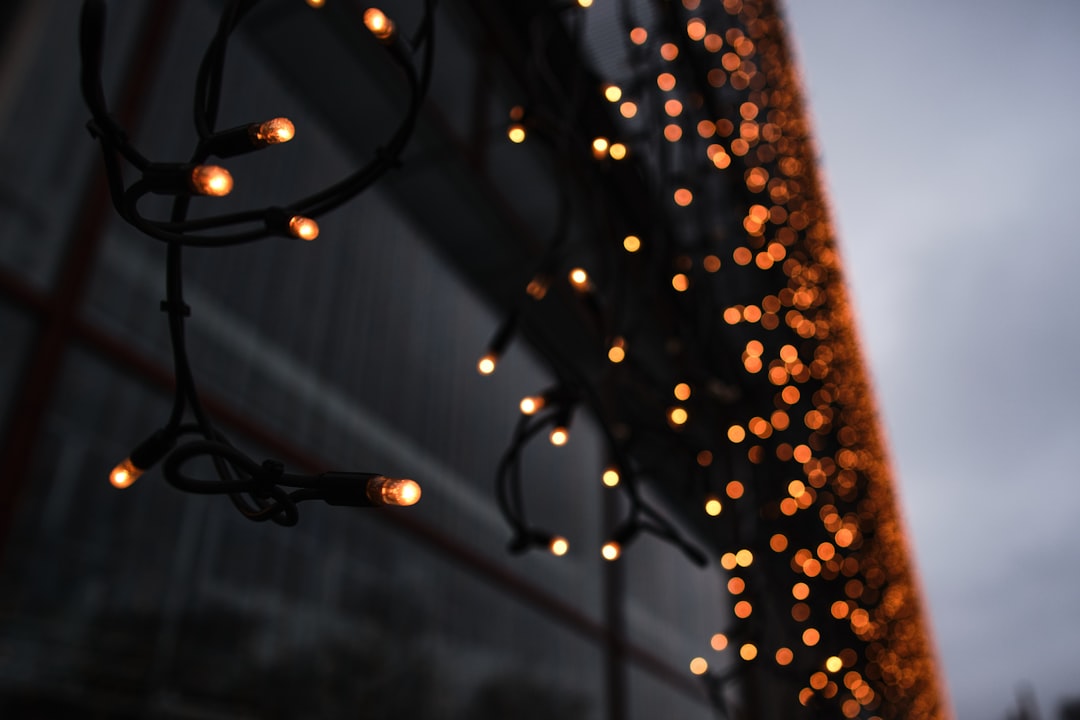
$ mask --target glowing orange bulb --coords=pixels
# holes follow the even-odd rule
[[[593,0],[577,0],[578,5],[583,8],[588,8],[593,4]]]
[[[597,137],[592,142],[592,149],[595,157],[600,158],[607,154],[609,147],[609,142],[607,138],[601,137]]]
[[[611,158],[615,160],[620,160],[625,158],[628,151],[626,146],[622,143],[614,143],[609,146],[608,152]]]
[[[524,126],[520,124],[513,124],[508,127],[507,135],[511,142],[518,144],[522,143],[526,138],[526,131]]]
[[[567,428],[560,426],[553,429],[549,435],[549,440],[553,446],[563,446],[568,442],[569,436]]]
[[[728,645],[728,638],[722,633],[717,633],[712,636],[710,643],[711,647],[718,652],[724,650]]]
[[[826,669],[832,673],[838,672],[843,666],[843,661],[837,656],[830,656],[825,662]]]
[[[691,396],[691,387],[686,383],[678,383],[675,387],[673,393],[678,400],[685,401]]]
[[[325,4],[325,0],[306,0],[308,5],[313,8],[322,8]]]
[[[671,283],[673,288],[678,292],[686,292],[689,288],[689,279],[687,275],[683,273],[678,273],[672,277]]]
[[[683,188],[678,188],[673,195],[674,202],[681,207],[685,207],[692,203],[693,197],[692,193],[689,189]]]
[[[609,541],[602,546],[601,553],[603,558],[609,561],[613,561],[619,557],[621,553],[621,546],[617,543],[613,541]]]
[[[301,216],[293,216],[289,221],[288,225],[290,233],[295,237],[307,241],[315,240],[319,234],[319,226],[314,220]]]
[[[793,653],[789,648],[781,647],[776,651],[775,657],[777,664],[783,666],[789,665],[793,660]]]
[[[208,196],[221,197],[228,195],[233,188],[233,179],[230,173],[220,166],[208,165],[198,165],[192,170],[191,179],[191,186],[195,193]]]
[[[483,375],[489,375],[493,373],[496,367],[497,357],[493,354],[488,354],[483,356],[479,361],[477,367],[479,372]]]
[[[748,661],[755,659],[758,653],[757,647],[751,643],[746,643],[740,647],[740,656],[743,660]]]
[[[363,23],[372,34],[379,40],[385,43],[391,41],[395,34],[395,24],[380,10],[376,8],[369,8],[364,12],[363,19]]]
[[[668,420],[674,425],[682,425],[686,423],[688,419],[688,413],[683,407],[674,407],[668,410]]]
[[[124,489],[131,485],[143,474],[143,470],[136,467],[130,458],[126,458],[114,468],[110,474],[110,483],[115,487],[119,489]]]
[[[522,399],[519,405],[521,413],[527,415],[535,414],[539,410],[543,408],[545,404],[545,399],[541,396],[529,396]]]
[[[390,478],[383,476],[378,476],[368,481],[367,492],[368,497],[371,501],[381,505],[404,506],[410,506],[416,504],[422,495],[420,485],[413,480],[401,478]]]
[[[295,135],[295,129],[293,124],[288,118],[278,117],[264,122],[255,127],[254,138],[257,144],[262,145],[272,145],[285,143],[293,139]]]
[[[589,279],[587,272],[581,268],[573,268],[569,274],[569,279],[571,283],[576,289],[583,290],[588,287]]]
[[[644,27],[635,27],[630,32],[630,38],[633,43],[637,45],[642,45],[647,41],[648,33]]]
[[[602,481],[605,486],[610,487],[616,487],[620,481],[620,476],[618,472],[615,468],[609,468],[602,474]]]
[[[549,543],[549,549],[552,554],[556,556],[563,556],[568,552],[569,546],[568,541],[564,538],[560,536],[554,536]]]
[[[714,517],[719,515],[722,510],[722,503],[717,497],[710,497],[705,504],[705,510],[707,514]]]
[[[751,551],[747,549],[741,549],[735,555],[735,560],[737,565],[741,567],[749,567],[753,561],[753,555]]]
[[[690,671],[695,675],[703,675],[708,669],[708,663],[703,657],[694,657],[690,663]]]
[[[623,117],[628,119],[636,116],[638,109],[636,103],[629,101],[625,101],[619,106],[620,113]]]
[[[641,241],[637,236],[629,235],[623,239],[623,246],[626,251],[630,253],[634,253],[641,249]]]
[[[622,91],[620,87],[614,84],[606,85],[603,91],[604,97],[610,102],[614,103],[619,101],[622,96]]]

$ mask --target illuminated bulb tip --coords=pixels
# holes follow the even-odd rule
[[[489,354],[482,357],[478,362],[477,367],[479,372],[483,375],[489,375],[493,373],[496,367],[496,356]]]
[[[613,541],[609,541],[603,545],[601,552],[603,558],[609,561],[614,561],[621,555],[621,546],[617,543]]]
[[[620,481],[620,476],[617,470],[613,468],[606,469],[602,476],[602,481],[605,486],[610,487],[616,487]]]
[[[627,147],[621,143],[614,143],[609,146],[608,152],[611,158],[615,160],[621,160],[625,158],[627,154]]]
[[[307,241],[311,241],[317,238],[319,234],[319,226],[314,220],[301,216],[293,216],[289,221],[289,231],[295,237]]]
[[[703,657],[695,657],[690,663],[690,671],[695,675],[702,675],[706,673],[708,669],[708,663]]]
[[[623,246],[626,251],[630,253],[636,253],[641,247],[641,241],[637,236],[629,235],[623,239]]]
[[[619,101],[622,96],[622,91],[619,86],[612,84],[606,86],[603,91],[604,97],[610,102],[614,103]]]
[[[574,268],[569,274],[569,281],[578,289],[584,289],[588,286],[589,278],[587,272],[581,268]]]
[[[364,12],[363,19],[363,23],[374,36],[381,41],[388,42],[393,39],[395,32],[395,25],[382,11],[376,8],[370,8]]]
[[[577,4],[582,8],[588,8],[593,4],[593,0],[577,0]]]
[[[825,661],[826,668],[829,672],[834,673],[838,672],[843,666],[843,662],[839,656],[831,656]]]
[[[559,446],[564,446],[568,441],[569,437],[568,430],[564,427],[559,426],[553,429],[549,435],[549,439],[552,445]]]
[[[543,398],[539,396],[530,396],[522,399],[519,405],[521,413],[527,415],[535,414],[538,410],[542,409],[545,403]]]
[[[110,482],[115,488],[122,489],[129,487],[143,474],[143,470],[136,467],[130,458],[127,458],[113,468],[110,474]]]
[[[553,537],[549,544],[549,549],[552,554],[556,556],[563,556],[568,552],[569,546],[568,541],[564,538],[560,536]]]
[[[421,496],[421,489],[419,484],[413,480],[401,478],[390,478],[383,476],[378,476],[368,481],[367,495],[375,504],[398,506],[410,506],[416,504]]]
[[[674,407],[669,410],[668,415],[669,421],[674,425],[682,425],[686,423],[688,419],[688,413],[683,407]]]
[[[190,180],[192,188],[196,193],[207,196],[220,197],[228,195],[233,188],[233,179],[230,173],[220,166],[208,165],[197,165],[192,171]]]
[[[313,8],[322,8],[325,4],[325,0],[306,0],[308,5]]]
[[[592,147],[594,155],[599,158],[604,156],[608,151],[610,143],[607,138],[601,137],[597,137],[592,142]]]
[[[287,118],[279,117],[263,122],[257,126],[254,135],[256,142],[262,145],[270,145],[286,143],[293,139],[295,135],[295,129],[293,123]]]
[[[711,498],[706,501],[705,508],[706,513],[711,516],[718,516],[722,510],[722,504],[720,500],[716,498]]]
[[[524,126],[520,124],[511,124],[508,129],[507,134],[510,141],[516,144],[522,143],[526,138],[526,131]]]

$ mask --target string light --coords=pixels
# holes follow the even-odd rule
[[[616,560],[621,554],[621,548],[620,544],[614,541],[608,541],[602,546],[601,551],[602,556],[605,560],[612,561]]]
[[[290,218],[288,225],[291,234],[295,237],[307,241],[315,240],[319,234],[319,225],[312,219],[297,215]]]
[[[418,483],[410,479],[377,476],[368,481],[367,488],[367,494],[369,499],[376,504],[406,507],[416,504],[421,496],[421,489]]]
[[[392,42],[396,35],[396,28],[394,23],[380,9],[372,7],[366,10],[363,15],[363,23],[368,30],[379,40],[384,43]]]
[[[603,472],[602,479],[603,484],[608,487],[613,488],[619,485],[620,477],[618,470],[612,467],[613,468],[608,468]]]
[[[168,314],[170,338],[177,367],[173,410],[167,424],[140,444],[109,473],[112,486],[128,488],[145,472],[161,462],[164,480],[182,491],[204,495],[227,495],[244,516],[255,521],[270,520],[283,526],[297,523],[299,502],[319,499],[333,505],[363,506],[382,505],[410,506],[420,499],[420,485],[413,480],[368,473],[331,472],[307,475],[286,472],[284,465],[271,459],[258,464],[225,440],[202,409],[183,342],[185,319],[190,311],[183,298],[182,249],[189,246],[213,247],[252,242],[280,234],[313,241],[320,232],[314,216],[333,209],[355,196],[392,168],[410,136],[428,81],[430,62],[422,62],[422,73],[414,67],[411,52],[399,43],[391,47],[393,58],[410,76],[410,108],[391,139],[376,158],[350,176],[290,205],[289,211],[277,207],[187,219],[187,194],[221,198],[230,194],[235,183],[227,168],[207,162],[209,157],[230,157],[289,142],[295,137],[295,126],[284,116],[218,131],[215,126],[228,40],[247,11],[226,2],[216,35],[204,55],[192,114],[198,139],[189,165],[160,163],[144,156],[109,111],[102,81],[105,50],[106,4],[101,0],[86,0],[80,20],[81,88],[92,118],[88,126],[103,151],[109,191],[120,217],[147,236],[170,244],[166,260],[166,298],[161,307]],[[171,217],[163,222],[144,215],[138,203],[147,192],[175,196]],[[395,39],[393,23],[376,10],[365,12],[365,25],[388,44]],[[430,59],[432,31],[430,1],[414,44]],[[188,462],[200,456],[209,457],[216,477],[210,480],[193,477],[184,470]],[[124,162],[139,170],[139,179],[129,184],[121,171]],[[322,0],[307,0],[310,7],[322,7]],[[188,411],[196,418],[194,423],[183,422]]]
[[[569,544],[567,540],[560,536],[554,536],[549,543],[549,549],[552,554],[556,556],[563,556],[568,552]]]

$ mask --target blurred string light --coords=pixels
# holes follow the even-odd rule
[[[625,146],[626,163],[647,176],[660,219],[653,227],[601,228],[581,247],[558,246],[559,262],[546,258],[549,278],[568,273],[569,295],[587,306],[605,343],[599,378],[575,378],[580,403],[591,410],[617,462],[603,484],[634,492],[642,475],[633,447],[615,438],[614,426],[630,425],[630,437],[655,437],[672,459],[685,452],[688,464],[707,474],[697,506],[703,522],[713,524],[722,569],[739,575],[729,588],[738,597],[726,616],[732,632],[712,635],[712,650],[731,654],[734,679],[742,672],[780,672],[793,687],[789,701],[811,715],[884,720],[945,717],[933,651],[921,619],[917,587],[906,554],[884,450],[857,341],[796,77],[777,8],[771,0],[682,0],[643,23],[634,2],[618,2],[630,75],[590,80],[588,87],[612,122],[586,126],[578,99],[589,93],[570,88],[560,104],[544,108],[543,93],[526,91],[536,117],[555,118],[540,134],[550,148],[572,158],[579,177],[601,177],[610,170],[614,143]],[[659,269],[639,294],[672,299],[671,335],[663,346],[612,319],[629,315],[626,268],[645,261]],[[597,385],[655,398],[652,421],[638,416],[628,422],[595,396]],[[602,548],[603,557],[614,561],[644,526],[638,518],[617,525]],[[654,378],[640,372],[638,357],[671,357],[670,376],[651,366]],[[694,659],[689,670],[707,679],[714,676],[705,657]],[[577,19],[563,14],[564,26],[574,43],[581,43]],[[531,49],[530,67],[550,67],[537,45]],[[788,595],[777,610],[759,599]],[[731,548],[732,527],[742,534]]]
[[[215,128],[223,90],[223,76],[229,38],[259,0],[233,0],[225,3],[217,32],[210,41],[196,77],[194,113],[197,142],[187,163],[160,163],[143,156],[110,114],[102,81],[105,41],[106,3],[102,0],[84,0],[80,25],[81,89],[92,116],[88,129],[101,146],[112,200],[121,217],[144,234],[167,244],[166,312],[174,358],[175,392],[171,414],[163,427],[155,431],[111,471],[110,481],[115,488],[128,488],[149,469],[162,462],[164,478],[174,486],[190,493],[228,495],[239,511],[249,519],[293,526],[298,520],[298,502],[320,499],[330,504],[356,506],[408,506],[417,503],[422,492],[415,480],[365,473],[292,474],[274,460],[257,463],[231,445],[215,427],[200,403],[185,344],[185,324],[189,309],[183,300],[182,253],[184,247],[219,247],[254,242],[277,236],[313,241],[321,234],[317,218],[354,198],[394,167],[411,134],[431,75],[434,0],[426,0],[418,31],[406,42],[393,20],[377,8],[368,8],[358,20],[386,50],[401,72],[410,104],[392,135],[367,164],[319,191],[291,204],[187,219],[189,207],[199,197],[214,199],[228,197],[235,181],[228,169],[211,161],[271,148],[292,141],[297,129],[287,117],[272,118],[224,130]],[[166,220],[144,216],[139,203],[148,193],[172,196],[172,212]],[[201,455],[211,460],[215,478],[207,481],[189,476],[183,466]],[[322,7],[325,0],[306,0],[313,9]],[[132,183],[125,180],[125,168],[137,177]],[[189,412],[195,421],[184,422]]]

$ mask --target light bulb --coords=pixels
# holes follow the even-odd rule
[[[281,117],[268,120],[260,124],[253,126],[252,138],[260,146],[280,144],[285,143],[293,139],[295,132],[294,124],[287,118]]]
[[[372,34],[381,42],[388,43],[394,38],[396,28],[394,23],[380,10],[376,8],[369,8],[364,12],[363,19],[363,23]]]
[[[496,367],[497,357],[493,354],[490,353],[483,356],[479,361],[477,365],[478,371],[483,375],[489,375],[493,373]]]
[[[630,253],[636,253],[641,247],[641,242],[640,238],[634,235],[627,235],[623,241],[623,246],[626,251]]]
[[[620,87],[614,84],[610,84],[604,87],[603,92],[605,99],[612,103],[618,102],[622,96],[622,91]]]
[[[578,5],[583,8],[588,8],[593,4],[593,0],[577,0]]]
[[[607,154],[609,147],[609,142],[607,138],[601,137],[597,137],[592,142],[592,147],[593,153],[596,158],[602,158]]]
[[[222,167],[213,165],[198,165],[193,168],[190,178],[191,189],[198,194],[216,197],[222,197],[228,195],[233,188],[233,179],[230,173]]]
[[[581,268],[573,268],[569,274],[569,279],[574,288],[580,290],[584,290],[588,288],[589,282],[589,278],[587,272]]]
[[[143,470],[135,466],[130,458],[126,458],[120,463],[110,473],[110,483],[115,487],[119,489],[123,489],[130,486],[143,474]]]
[[[313,8],[322,8],[325,4],[325,0],[306,0],[308,5]]]
[[[620,481],[620,476],[618,472],[615,468],[607,468],[602,475],[602,481],[605,486],[610,487],[616,487]]]
[[[559,446],[563,446],[568,442],[569,436],[567,428],[562,426],[558,426],[553,429],[549,435],[549,439],[552,445]]]
[[[556,556],[562,556],[567,553],[569,546],[568,541],[564,538],[560,536],[554,536],[549,543],[549,549],[552,554]]]
[[[614,143],[609,146],[608,152],[611,158],[615,160],[621,160],[625,158],[627,154],[627,147],[622,143]]]
[[[527,396],[521,400],[519,405],[521,413],[527,415],[532,415],[544,407],[545,401],[542,396]]]
[[[517,123],[509,125],[507,135],[511,142],[518,144],[522,143],[526,138],[526,131],[524,125]]]
[[[676,406],[669,409],[668,414],[668,418],[671,424],[678,426],[685,424],[688,419],[688,413],[684,408]]]
[[[609,561],[613,561],[619,557],[621,553],[621,546],[616,541],[609,541],[602,546],[601,553],[603,558]]]
[[[547,294],[550,285],[551,277],[541,274],[532,278],[526,287],[526,293],[535,300],[542,300]]]
[[[367,491],[367,496],[373,502],[379,505],[408,506],[416,504],[421,496],[421,489],[419,484],[413,480],[401,478],[390,478],[383,476],[378,476],[368,480]]]
[[[694,657],[690,663],[690,671],[695,675],[702,675],[708,671],[708,663],[703,657]]]
[[[826,669],[831,673],[837,673],[843,666],[843,662],[839,656],[830,656],[825,662]]]
[[[705,504],[705,510],[707,514],[714,517],[719,515],[722,510],[722,503],[717,497],[710,497]]]
[[[315,240],[319,234],[319,225],[312,219],[297,215],[290,218],[288,225],[290,233],[295,237],[307,241]]]

